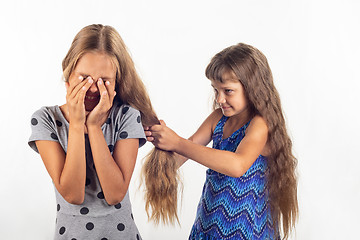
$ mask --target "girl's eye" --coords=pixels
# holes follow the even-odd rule
[[[232,93],[234,91],[230,89],[225,89],[225,92],[228,93]]]

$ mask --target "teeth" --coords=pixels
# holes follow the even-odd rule
[[[93,100],[97,98],[98,97],[88,96],[84,96],[88,99]]]

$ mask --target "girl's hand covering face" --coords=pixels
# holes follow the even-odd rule
[[[116,92],[112,89],[114,89],[109,81],[104,82],[101,78],[99,78],[96,83],[99,90],[100,96],[100,100],[98,104],[96,106],[88,115],[86,120],[86,124],[88,127],[93,125],[100,126],[104,123],[108,115],[108,111],[111,109],[113,102],[114,96],[115,98]]]
[[[86,118],[86,114],[84,102],[86,93],[91,86],[93,82],[93,78],[89,77],[84,80],[82,76],[71,76],[72,79],[67,82],[66,83],[67,92],[66,97],[67,105],[69,116],[69,122],[75,124],[80,124],[84,125],[85,123]]]

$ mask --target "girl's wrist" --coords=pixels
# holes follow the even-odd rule
[[[101,131],[101,125],[97,124],[86,124],[86,126],[88,130],[88,132],[100,129]]]
[[[78,127],[86,125],[85,124],[85,116],[74,116],[73,114],[69,113],[68,112],[69,124],[69,125],[78,126]]]
[[[180,153],[178,152],[181,151],[182,147],[184,143],[184,141],[186,141],[188,140],[181,137],[179,135],[178,138],[175,144],[174,148],[174,152]]]
[[[82,123],[78,123],[70,122],[69,125],[69,131],[71,131],[84,132],[85,130],[85,125]]]

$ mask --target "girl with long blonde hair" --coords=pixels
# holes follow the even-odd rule
[[[161,121],[161,125],[154,125],[146,129],[147,140],[152,142],[158,148],[176,153],[176,165],[182,165],[188,158],[209,168],[206,172],[206,179],[195,220],[189,239],[287,239],[293,228],[298,214],[296,165],[297,161],[292,152],[292,142],[287,132],[279,95],[274,85],[271,71],[266,58],[259,50],[249,45],[242,43],[226,48],[214,56],[206,69],[206,76],[210,81],[215,93],[214,110],[192,136],[187,140],[178,135]],[[213,148],[205,147],[213,140]]]
[[[32,114],[31,123],[32,132],[28,143],[41,157],[55,187],[57,206],[57,215],[54,239],[142,239],[133,218],[128,192],[128,188],[136,161],[138,150],[146,141],[142,124],[149,125],[159,123],[153,110],[147,92],[135,69],[134,64],[120,35],[113,27],[99,24],[93,24],[85,27],[76,35],[62,64],[64,78],[67,91],[65,104],[61,105],[43,107]],[[168,154],[157,149],[154,153],[166,156]]]

